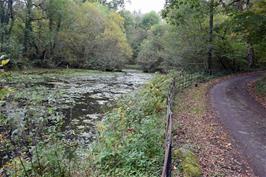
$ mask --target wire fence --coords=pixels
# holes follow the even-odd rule
[[[197,88],[198,83],[206,81],[210,79],[211,77],[204,74],[200,73],[189,74],[181,72],[174,78],[170,86],[170,87],[167,99],[167,114],[166,121],[165,142],[165,151],[163,168],[162,172],[161,177],[171,177],[172,169],[172,139],[173,119],[173,110],[175,95],[183,90],[193,85],[194,83]]]
[[[164,164],[162,173],[161,177],[170,177],[171,175],[172,157],[172,134],[173,120],[172,116],[173,114],[172,110],[175,93],[177,89],[176,88],[176,77],[171,84],[171,85],[167,100],[167,119],[166,123],[165,146],[165,151]]]

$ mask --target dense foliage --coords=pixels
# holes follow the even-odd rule
[[[147,38],[149,30],[155,25],[159,24],[161,21],[160,16],[154,12],[152,12],[145,14],[138,13],[136,12],[132,13],[124,10],[119,13],[124,17],[125,21],[124,28],[125,26],[125,32],[129,43],[133,51],[133,55],[130,63],[132,64],[136,64],[137,63],[136,59],[137,59],[139,53],[142,49],[141,45],[146,38]]]
[[[31,65],[39,67],[60,67],[65,66],[80,68],[91,68],[109,70],[121,69],[131,56],[131,49],[127,42],[126,36],[124,33],[124,19],[108,6],[113,6],[117,7],[118,5],[102,2],[102,4],[86,1],[82,2],[71,0],[29,0],[25,1],[13,0],[5,0],[0,2],[0,14],[1,18],[0,31],[0,53],[10,55],[14,64],[19,67],[27,65]]]
[[[265,35],[266,23],[265,0],[257,1],[238,0],[234,1],[212,0],[168,0],[161,16],[166,20],[162,20],[157,12],[152,12],[145,14],[123,10],[125,0],[100,1],[92,0],[28,0],[24,1],[16,0],[5,0],[0,2],[0,14],[1,18],[0,35],[0,54],[9,54],[15,66],[22,67],[28,65],[40,67],[66,67],[87,68],[107,70],[121,70],[125,64],[140,64],[145,72],[161,71],[165,72],[170,68],[178,68],[207,70],[211,73],[216,70],[238,71],[246,68],[262,66],[265,64]]]
[[[153,72],[151,71],[162,70],[168,71],[169,67],[186,69],[201,70],[206,70],[211,73],[217,70],[233,71],[233,72],[253,67],[260,67],[264,66],[266,57],[264,48],[266,43],[265,38],[266,1],[246,1],[242,0],[232,1],[218,1],[214,0],[210,1],[200,0],[171,0],[166,2],[166,6],[162,13],[163,18],[166,20],[166,24],[163,22],[158,25],[153,26],[149,31],[141,46],[141,49],[138,55],[138,61],[146,71]]]
[[[265,62],[265,51],[262,49],[266,42],[265,39],[265,20],[266,16],[265,11],[265,1],[247,1],[243,0],[229,1],[219,1],[213,0],[209,1],[201,0],[191,0],[187,1],[181,0],[169,0],[163,13],[164,18],[171,24],[173,25],[179,37],[179,43],[183,47],[179,48],[179,52],[188,64],[200,63],[207,66],[208,70],[211,72],[216,69],[219,69],[235,71],[242,69],[248,66],[250,67],[260,65]]]

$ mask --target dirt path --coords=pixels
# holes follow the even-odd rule
[[[210,101],[213,108],[219,119],[223,124],[233,138],[237,145],[240,150],[247,158],[256,175],[262,177],[266,177],[266,110],[263,106],[256,102],[254,98],[249,95],[248,90],[248,83],[257,79],[262,76],[262,73],[253,74],[244,76],[238,76],[222,82],[214,86],[210,91]]]

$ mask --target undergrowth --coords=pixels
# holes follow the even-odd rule
[[[159,176],[163,160],[163,150],[164,140],[166,101],[167,95],[172,77],[168,75],[156,75],[154,79],[140,90],[122,98],[118,102],[115,109],[105,115],[105,119],[97,124],[98,134],[97,141],[87,149],[83,149],[74,144],[62,140],[61,135],[55,132],[46,136],[40,137],[44,140],[33,146],[26,147],[25,153],[19,155],[4,167],[10,176],[56,176],[124,176],[122,177],[131,176]]]
[[[256,92],[258,95],[265,97],[266,95],[266,77],[256,82],[255,86]]]
[[[103,176],[149,176],[159,176],[163,160],[163,152],[165,123],[164,114],[166,110],[166,100],[169,87],[171,81],[171,77],[158,75],[139,92],[130,95],[120,100],[117,105],[116,109],[109,113],[104,121],[98,124],[99,134],[99,138],[94,150],[96,162],[96,166],[100,171]]]

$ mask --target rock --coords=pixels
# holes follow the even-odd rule
[[[109,102],[106,100],[97,100],[97,103],[100,105],[104,105]]]
[[[79,128],[77,129],[81,130],[85,128],[86,127],[81,125],[76,127]]]
[[[85,132],[83,133],[79,136],[86,138],[92,138],[92,134],[90,133]]]
[[[174,150],[173,154],[176,159],[180,160],[180,167],[184,177],[201,177],[202,175],[202,173],[200,165],[196,155],[191,151],[187,149],[183,148],[178,149]]]
[[[101,115],[99,114],[89,114],[85,116],[88,117],[94,120],[95,120],[99,119]]]
[[[83,123],[87,124],[91,124],[92,123],[91,120],[83,120]]]

